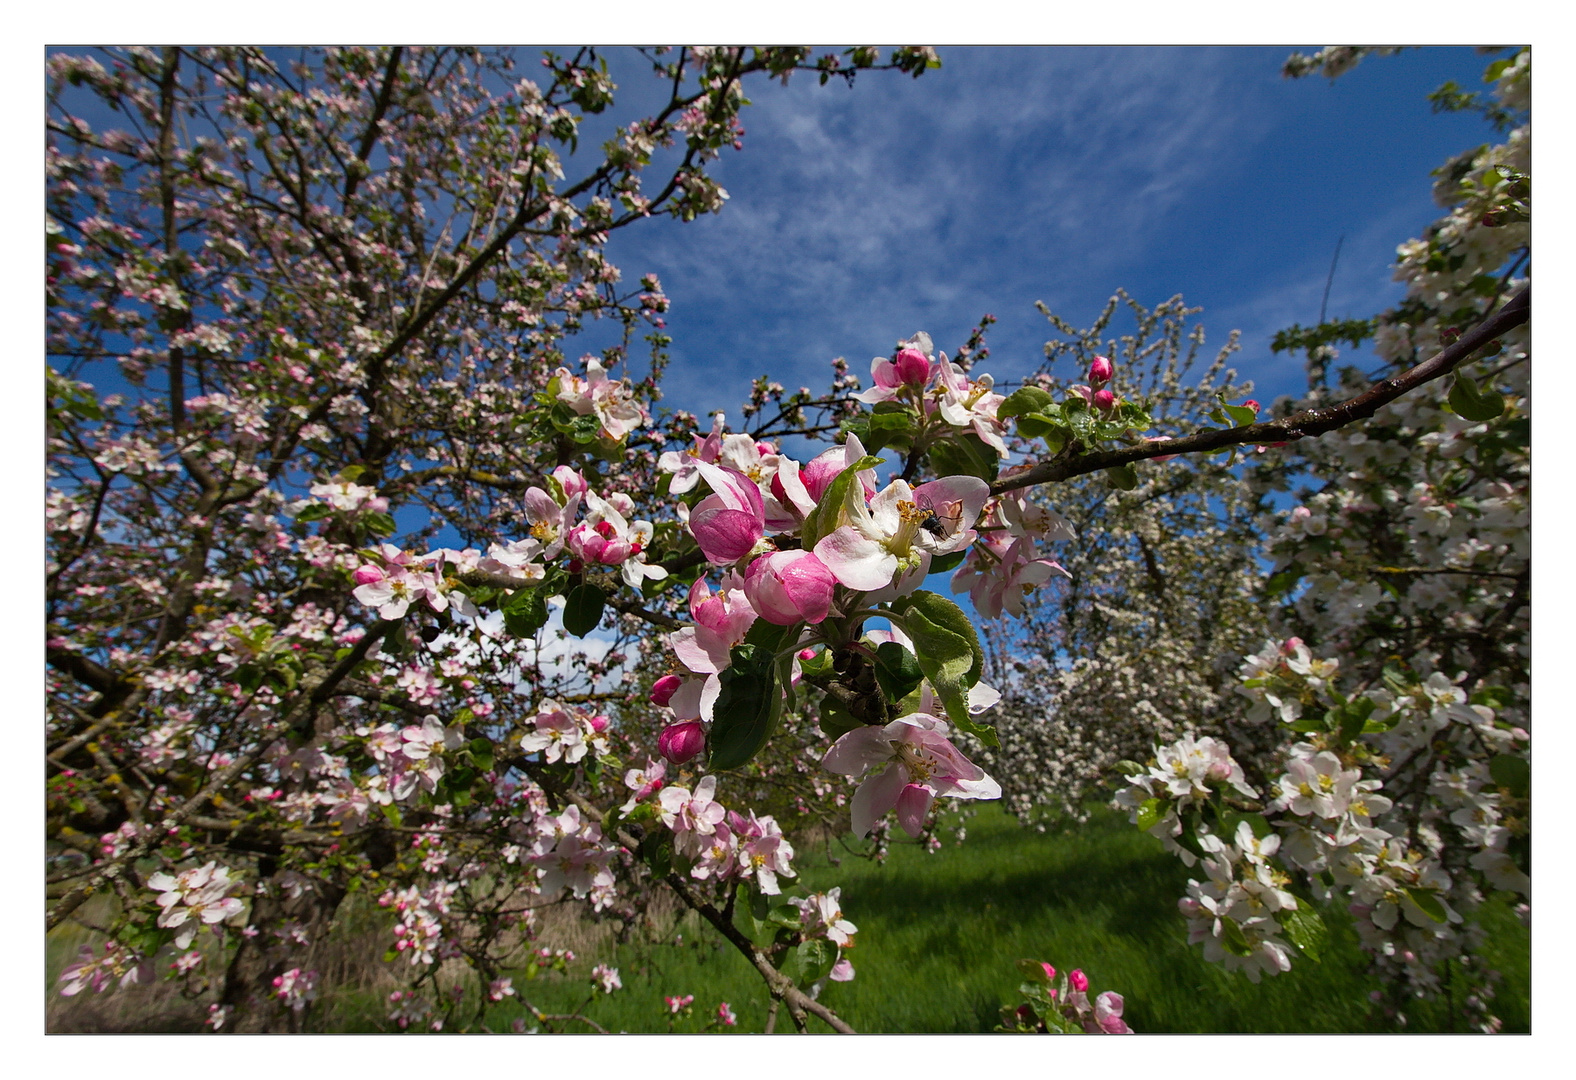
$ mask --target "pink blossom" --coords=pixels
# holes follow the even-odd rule
[[[363,564],[354,571],[353,578],[357,586],[373,584],[384,579],[385,575],[381,569],[371,564]]]
[[[765,508],[759,488],[748,476],[735,470],[698,461],[697,467],[714,492],[695,506],[690,515],[690,529],[708,560],[719,565],[735,562],[749,554],[765,534]]]
[[[722,1024],[729,1026],[735,1026],[737,1022],[736,1014],[732,1011],[728,1002],[724,1001],[719,1004],[717,1011],[717,1017]]]
[[[1087,992],[1089,985],[1089,981],[1086,975],[1079,969],[1075,969],[1069,973],[1069,983],[1075,991],[1082,993]]]
[[[899,810],[899,822],[910,837],[919,835],[931,801],[938,795],[968,799],[997,799],[1001,793],[1001,786],[961,754],[942,733],[942,725],[925,714],[912,714],[882,727],[871,725],[846,733],[833,744],[823,760],[823,767],[832,772],[864,779],[853,798],[851,806],[853,832],[860,837],[867,836],[877,820],[893,809]]]
[[[1108,414],[1115,409],[1117,402],[1115,395],[1109,389],[1101,389],[1094,392],[1090,400],[1090,404],[1092,408],[1104,414]]]
[[[1095,1004],[1095,1022],[1102,1032],[1110,1034],[1132,1034],[1132,1030],[1122,1019],[1124,1003],[1121,995],[1111,991],[1106,991],[1097,996]]]
[[[676,1015],[684,1009],[691,1005],[694,1000],[694,995],[684,995],[681,997],[665,996],[664,999],[668,1006],[671,1014]]]
[[[850,435],[844,444],[825,451],[799,470],[799,477],[813,505],[819,501],[826,488],[844,471],[848,464],[866,455],[858,436]],[[859,477],[867,499],[876,493],[875,471],[871,469],[860,472]]]
[[[760,556],[751,563],[746,573],[744,591],[752,607],[763,618],[776,625],[788,626],[801,622],[818,624],[828,616],[837,579],[813,552],[800,550],[774,552]]]
[[[1088,380],[1094,386],[1098,387],[1110,381],[1114,376],[1114,366],[1110,358],[1102,356],[1096,356],[1091,363],[1088,373]]]

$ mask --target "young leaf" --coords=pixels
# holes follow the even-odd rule
[[[1146,832],[1153,827],[1160,821],[1165,803],[1161,798],[1151,798],[1140,804],[1136,817],[1136,824],[1139,829]]]
[[[1054,398],[1049,392],[1037,386],[1026,386],[1017,390],[1006,398],[997,408],[997,417],[1002,420],[1042,411],[1047,406],[1053,404]]]
[[[1286,937],[1310,960],[1319,962],[1329,936],[1329,931],[1321,916],[1311,905],[1309,901],[1299,899],[1299,906],[1294,910],[1279,912],[1279,919]]]
[[[600,587],[587,583],[571,589],[567,595],[563,618],[563,624],[566,631],[575,637],[582,638],[595,629],[601,619],[605,604],[605,594]]]
[[[708,766],[715,771],[736,768],[746,764],[763,748],[770,736],[781,709],[781,696],[776,685],[771,652],[758,646],[743,643],[731,650],[731,665],[719,674],[721,689],[714,707],[714,720],[709,739],[711,753]]]
[[[816,506],[807,517],[801,531],[802,545],[805,549],[813,548],[818,541],[838,527],[841,517],[845,500],[851,497],[853,486],[859,483],[857,473],[883,464],[882,458],[866,455],[848,466],[826,487]],[[864,493],[860,490],[855,497],[862,498]]]
[[[1472,422],[1485,422],[1498,416],[1504,411],[1503,397],[1494,391],[1482,392],[1474,380],[1458,370],[1448,396],[1449,406],[1462,418]]]
[[[1448,919],[1448,912],[1434,891],[1421,888],[1405,887],[1406,894],[1427,917],[1436,922],[1443,923]]]

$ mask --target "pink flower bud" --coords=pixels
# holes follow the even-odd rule
[[[1114,410],[1116,403],[1115,395],[1109,389],[1101,389],[1093,393],[1090,404],[1095,410],[1107,414]]]
[[[1256,414],[1261,410],[1261,405],[1257,400],[1251,399],[1247,399],[1242,403],[1244,407],[1252,408]]]
[[[1110,381],[1114,375],[1114,365],[1109,358],[1102,356],[1096,356],[1091,363],[1088,374],[1089,382],[1095,386],[1100,386]]]
[[[1079,969],[1075,969],[1069,973],[1069,983],[1075,991],[1082,992],[1087,992],[1089,985],[1089,981],[1084,973]]]
[[[813,551],[794,550],[774,552],[759,557],[751,563],[746,573],[744,592],[751,606],[760,616],[773,624],[787,626],[800,622],[819,623],[828,616],[836,578]]]
[[[895,360],[896,373],[901,383],[922,387],[929,380],[931,368],[928,360],[919,350],[905,349],[899,352]]]
[[[371,564],[364,564],[356,569],[353,574],[353,578],[358,586],[372,584],[384,579],[385,575],[381,569]]]
[[[606,730],[609,726],[609,718],[604,715],[597,715],[589,718],[589,724],[594,732],[600,733]]]
[[[1288,654],[1294,653],[1305,643],[1298,637],[1292,637],[1287,639],[1282,646],[1282,651]]]
[[[681,677],[675,674],[670,674],[662,677],[655,682],[650,693],[649,699],[651,703],[660,706],[667,706],[669,702],[682,683]]]
[[[1056,975],[1056,970],[1051,964],[1041,961],[1040,965],[1044,973],[1044,976],[1047,983],[1054,982]]]
[[[661,756],[676,765],[682,764],[692,759],[703,751],[705,744],[705,737],[701,722],[696,719],[668,726],[658,737],[658,751]]]
[[[816,655],[814,648],[805,648],[797,654],[801,663],[805,663],[814,659]]]
[[[584,496],[588,489],[588,484],[584,477],[577,471],[566,465],[562,465],[555,468],[552,474],[559,482],[565,493],[566,497],[572,498],[577,495]]]

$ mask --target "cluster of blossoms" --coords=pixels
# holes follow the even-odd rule
[[[440,881],[423,890],[415,886],[388,891],[379,897],[379,905],[393,910],[398,920],[393,929],[395,952],[407,956],[412,965],[429,965],[460,954],[454,940],[445,937],[443,919],[450,911],[451,900],[457,888],[454,884]]]
[[[812,893],[805,897],[791,897],[788,902],[800,910],[800,933],[804,940],[826,939],[839,949],[838,958],[829,971],[827,978],[841,982],[851,981],[855,976],[854,967],[844,953],[853,947],[857,927],[844,917],[840,905],[840,887],[835,887],[824,893]]]
[[[436,715],[428,715],[419,726],[409,725],[402,728],[390,723],[356,729],[356,734],[364,738],[366,751],[380,767],[377,786],[369,786],[366,798],[376,802],[407,799],[417,788],[432,793],[444,774],[443,751],[456,749],[464,741],[460,731],[443,725]],[[341,796],[335,808],[342,814],[350,813],[354,807],[364,817],[366,803]]]
[[[278,1000],[292,1011],[301,1012],[315,999],[319,974],[315,971],[303,971],[298,968],[293,968],[272,979],[272,984]]]
[[[551,493],[533,485],[523,497],[525,516],[530,523],[528,537],[505,544],[493,542],[485,554],[476,549],[440,549],[417,556],[386,542],[374,550],[378,560],[365,562],[354,569],[355,596],[361,603],[377,609],[381,619],[403,618],[412,603],[420,601],[435,612],[444,612],[452,603],[457,612],[473,619],[481,612],[459,585],[459,576],[471,570],[500,576],[527,586],[542,580],[548,564],[566,553],[571,574],[601,567],[617,571],[626,585],[637,589],[646,581],[663,580],[668,571],[644,561],[655,530],[650,522],[634,518],[635,502],[621,491],[603,497],[590,488],[580,471],[559,465],[551,474]]]
[[[1204,945],[1204,957],[1257,978],[1290,970],[1294,945],[1316,953],[1322,933],[1310,901],[1343,897],[1365,947],[1423,992],[1436,988],[1442,961],[1472,947],[1478,936],[1460,914],[1481,904],[1486,889],[1530,896],[1530,879],[1508,852],[1517,824],[1504,810],[1517,799],[1481,762],[1456,763],[1441,753],[1430,770],[1383,772],[1395,761],[1415,761],[1422,753],[1458,743],[1515,751],[1526,733],[1497,718],[1493,707],[1468,702],[1463,691],[1437,672],[1410,687],[1394,679],[1353,699],[1341,698],[1332,683],[1334,660],[1314,658],[1303,642],[1292,638],[1244,658],[1242,691],[1261,715],[1314,736],[1283,748],[1280,769],[1261,801],[1223,741],[1189,737],[1158,747],[1148,768],[1130,772],[1115,802],[1190,865],[1200,864],[1208,880],[1191,880],[1179,906],[1189,921],[1189,942]],[[1389,783],[1410,788],[1406,805],[1379,791]],[[1444,860],[1461,864],[1453,875]],[[1325,720],[1304,719],[1316,710]]]
[[[59,975],[59,991],[62,996],[73,997],[87,988],[101,994],[113,985],[123,989],[135,985],[152,981],[154,968],[152,958],[142,956],[115,941],[105,941],[100,951],[87,944],[80,947],[77,961],[64,967]]]
[[[174,943],[178,949],[188,949],[202,924],[215,925],[242,913],[244,905],[240,899],[230,894],[238,883],[231,878],[228,869],[212,861],[204,865],[172,875],[163,871],[156,872],[148,878],[148,887],[158,893],[157,902],[161,910],[157,924],[163,927],[178,928]]]
[[[1058,976],[1057,969],[1047,962],[1022,959],[1017,966],[1027,979],[1019,988],[1027,1000],[1017,1007],[1007,1006],[1002,1009],[1003,1024],[995,1030],[1026,1033],[1132,1034],[1133,1030],[1122,1018],[1125,1003],[1123,996],[1112,991],[1100,992],[1091,1003],[1088,996],[1089,979],[1080,968]]]

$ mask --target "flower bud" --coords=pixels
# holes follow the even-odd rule
[[[1116,397],[1109,389],[1101,389],[1093,393],[1090,404],[1093,408],[1101,413],[1108,414],[1116,408]]]
[[[838,580],[813,551],[793,550],[774,552],[756,558],[745,573],[744,592],[752,608],[763,618],[773,624],[787,626],[801,622],[820,623],[829,614],[833,591]]]
[[[1068,977],[1069,983],[1074,990],[1078,992],[1087,992],[1089,985],[1089,981],[1084,973],[1079,969],[1075,969],[1070,972]]]
[[[1088,380],[1094,386],[1098,387],[1110,381],[1114,375],[1114,366],[1110,358],[1102,356],[1096,356],[1091,363],[1088,373]]]
[[[681,677],[675,674],[669,674],[657,680],[652,687],[649,697],[651,703],[660,706],[667,706],[674,694],[682,684]]]
[[[1054,982],[1056,975],[1056,970],[1051,964],[1041,961],[1040,965],[1043,971],[1046,982],[1050,983]]]
[[[702,752],[705,745],[705,737],[701,722],[697,720],[691,720],[668,726],[662,731],[658,739],[658,751],[661,756],[676,765],[684,764]]]
[[[801,650],[797,655],[800,662],[805,663],[814,659],[816,655],[814,648],[806,648]]]
[[[1242,403],[1244,407],[1252,408],[1256,414],[1262,410],[1260,403],[1254,399],[1247,399]]]
[[[916,386],[923,386],[928,382],[930,375],[930,363],[923,353],[913,349],[903,349],[898,353],[894,363],[897,377],[901,383]]]
[[[609,718],[604,715],[594,715],[589,720],[589,724],[593,731],[597,733],[603,732],[608,728],[610,723]]]
[[[354,571],[353,578],[358,586],[363,585],[373,584],[384,579],[385,575],[381,569],[371,564],[363,564]]]

